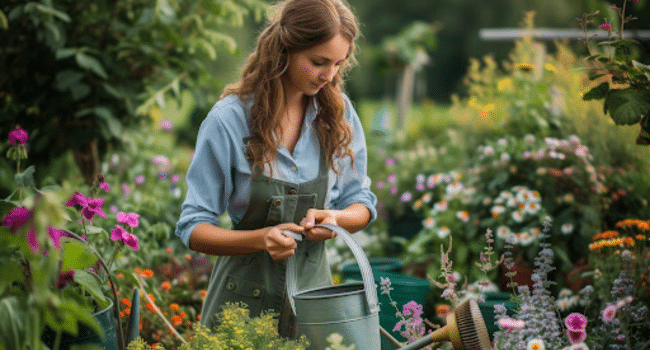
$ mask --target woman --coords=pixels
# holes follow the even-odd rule
[[[291,312],[285,288],[286,259],[295,254],[298,268],[298,290],[332,284],[323,242],[336,236],[331,230],[313,226],[319,223],[335,224],[353,232],[365,228],[376,216],[376,198],[369,190],[370,181],[366,175],[366,144],[361,124],[350,102],[342,92],[342,75],[353,59],[354,43],[359,33],[355,17],[340,0],[289,0],[279,5],[277,14],[261,34],[238,83],[228,86],[201,126],[193,160],[187,175],[188,192],[175,233],[193,250],[217,256],[200,321],[210,328],[216,324],[214,316],[226,302],[245,302],[253,317],[270,308],[280,315],[279,330],[281,335],[292,338],[296,336],[295,317]],[[233,223],[233,229],[219,228],[217,219],[226,210]],[[284,230],[303,235],[305,239],[299,243]]]

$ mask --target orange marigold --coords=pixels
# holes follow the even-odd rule
[[[155,302],[155,296],[154,298],[153,294],[149,293],[148,296],[151,301],[151,302]]]
[[[161,283],[161,289],[165,291],[169,291],[171,288],[172,287],[170,283],[166,281]]]
[[[650,220],[646,221],[639,221],[637,225],[638,229],[639,229],[643,231],[650,231]]]
[[[186,261],[191,261],[192,257],[191,254],[186,254],[185,253],[184,258]]]
[[[635,238],[640,241],[645,241],[647,240],[647,236],[640,234],[638,235],[636,235]]]
[[[173,303],[168,306],[173,310],[176,311],[180,310],[179,309],[179,305],[177,303]]]
[[[623,239],[623,243],[629,246],[634,247],[635,245],[635,240],[631,237],[626,237]]]
[[[135,267],[134,270],[135,273],[140,274],[142,270],[138,267]]]
[[[140,274],[142,277],[146,277],[149,278],[154,276],[154,272],[150,269],[144,269],[146,270],[142,270]]]
[[[172,254],[174,251],[174,249],[170,247],[169,247],[165,249],[165,252],[168,254]]]
[[[132,306],[130,300],[126,298],[123,298],[121,301],[125,306],[130,307]]]
[[[207,290],[201,290],[200,289],[199,294],[201,297],[205,297],[207,294]]]
[[[122,278],[125,276],[121,273],[117,273],[116,276],[116,277],[121,279]]]
[[[156,312],[156,310],[152,303],[150,303],[150,302],[146,304],[147,309],[148,309],[152,312]]]
[[[182,318],[186,318],[187,317],[187,313],[185,311],[181,311],[183,312],[180,312],[179,316]]]
[[[604,239],[610,239],[618,236],[619,234],[619,232],[617,231],[609,230],[596,235],[592,238],[592,241],[596,241]]]
[[[173,316],[172,319],[172,325],[175,327],[177,327],[182,324],[183,321],[181,317],[179,316]]]

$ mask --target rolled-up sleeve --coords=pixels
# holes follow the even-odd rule
[[[365,206],[369,209],[371,216],[369,223],[375,220],[377,215],[376,207],[377,199],[370,189],[371,181],[367,174],[367,149],[365,137],[360,119],[346,95],[346,117],[352,129],[353,137],[350,147],[355,156],[353,169],[349,156],[339,160],[339,174],[332,192],[336,195],[331,198],[330,207],[333,209],[343,209],[354,203],[359,203]]]
[[[214,108],[200,126],[196,144],[195,152],[186,177],[187,187],[187,193],[179,220],[176,226],[175,234],[180,237],[184,244],[189,247],[191,232],[199,223],[209,223],[215,225],[219,224],[219,216],[227,209],[227,200],[232,190],[232,180],[230,175],[232,147],[227,131],[220,118],[221,110]]]

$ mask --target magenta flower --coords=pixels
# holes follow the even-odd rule
[[[99,183],[99,187],[103,189],[106,193],[108,193],[110,189],[110,185],[108,183],[101,181]]]
[[[612,29],[611,25],[607,23],[606,23],[599,25],[599,28],[603,29],[607,31],[611,31]]]
[[[73,206],[79,206],[83,208],[83,207],[87,206],[88,202],[88,200],[86,196],[77,191],[76,190],[75,192],[71,198],[66,202],[66,206],[70,207]]]
[[[403,306],[403,315],[406,316],[411,316],[417,319],[421,316],[422,312],[422,305],[419,305],[416,301],[411,301],[409,302]]]
[[[395,159],[391,158],[386,159],[386,162],[385,162],[387,166],[391,166],[395,164]]]
[[[134,181],[135,181],[135,184],[139,185],[144,183],[145,181],[145,177],[142,175],[140,175],[136,177]]]
[[[70,270],[59,274],[58,283],[58,288],[61,289],[68,283],[72,281],[73,281],[74,276],[75,272],[74,270]]]
[[[565,318],[565,324],[568,330],[573,332],[577,332],[586,331],[587,319],[583,314],[579,313],[572,313]]]
[[[608,323],[612,321],[615,317],[616,315],[617,309],[615,305],[610,304],[601,312],[601,316],[604,322]]]
[[[411,200],[412,199],[412,195],[409,191],[405,192],[401,195],[400,200],[401,202],[405,203]]]
[[[51,227],[48,229],[48,233],[54,244],[54,245],[58,251],[60,248],[60,238],[63,236],[67,236],[65,233],[57,229]]]
[[[110,238],[113,240],[120,241],[124,242],[126,245],[137,251],[139,248],[137,237],[132,234],[128,233],[122,226],[116,224],[115,229],[111,230],[111,234]]]
[[[123,182],[121,186],[122,188],[123,196],[128,198],[130,195],[130,186],[128,184],[124,183]]]
[[[9,132],[8,138],[9,142],[13,145],[20,145],[25,144],[28,140],[29,136],[27,132],[23,129],[21,128],[17,128]]]
[[[171,182],[173,183],[177,183],[179,182],[181,178],[179,174],[173,174],[171,177]]]
[[[30,229],[27,236],[27,240],[30,247],[34,252],[38,252],[40,247],[35,233],[33,229]]]
[[[567,335],[571,344],[576,344],[584,342],[587,336],[586,331],[582,330],[583,331],[575,331],[567,330]]]
[[[24,207],[14,207],[2,220],[2,225],[9,228],[10,232],[15,233],[30,219],[32,215],[32,211]]]
[[[82,215],[87,219],[91,221],[95,214],[105,218],[106,216],[101,207],[103,205],[104,199],[102,198],[95,198],[87,197],[87,205],[82,208]]]
[[[136,213],[130,213],[118,212],[117,217],[117,221],[120,223],[125,224],[133,228],[138,227],[139,223],[138,219],[140,215]]]

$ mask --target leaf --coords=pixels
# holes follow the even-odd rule
[[[16,186],[21,187],[31,187],[35,186],[34,175],[35,171],[35,167],[36,166],[32,165],[23,171],[23,172],[15,174],[14,178]]]
[[[100,309],[104,309],[110,304],[110,300],[104,294],[102,289],[101,282],[97,276],[91,273],[84,270],[76,270],[73,278],[75,282],[87,289],[96,299],[97,302]]]
[[[617,125],[631,125],[639,122],[642,116],[650,112],[650,100],[644,95],[636,90],[628,87],[627,89],[613,90],[608,94],[606,99],[607,109],[611,117]]]
[[[96,234],[106,232],[104,228],[95,226],[88,225],[90,226],[86,226],[86,232],[89,234]]]
[[[599,100],[605,98],[610,89],[609,88],[609,84],[608,82],[604,82],[599,85],[593,88],[583,95],[583,100],[587,101],[590,100]]]
[[[91,266],[96,263],[98,259],[85,244],[76,240],[69,240],[63,244],[63,258],[61,270],[63,271],[72,270],[80,270]]]
[[[204,50],[209,56],[211,60],[215,60],[217,56],[217,54],[215,48],[208,42],[205,40],[199,39],[195,41],[197,42],[193,45],[198,46]]]
[[[62,49],[56,50],[55,59],[59,60],[71,57],[75,55],[77,53],[78,49],[74,48],[64,48]]]
[[[56,75],[55,82],[55,87],[61,91],[69,90],[70,89],[81,81],[84,75],[83,73],[77,71],[71,70],[65,70],[60,72]]]
[[[24,313],[25,307],[20,305],[20,301],[16,296],[11,296],[1,299],[0,300],[0,315],[2,315],[2,322],[0,322],[0,346],[2,346],[6,349],[22,349],[24,340],[26,339],[30,339],[30,333],[35,330],[30,327],[26,327],[28,316]]]
[[[108,76],[101,63],[97,59],[82,52],[77,52],[75,56],[77,62],[80,67],[87,69],[92,71],[104,79],[108,79]]]
[[[3,11],[0,10],[0,28],[5,30],[8,29],[8,20]]]

